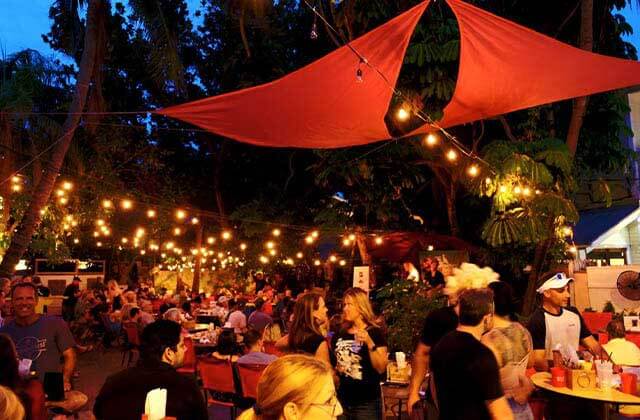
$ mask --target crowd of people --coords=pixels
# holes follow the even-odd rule
[[[103,290],[82,288],[78,278],[65,289],[62,318],[36,313],[41,283],[30,278],[12,284],[0,279],[0,308],[6,319],[0,331],[0,401],[20,402],[14,418],[46,418],[43,384],[48,373],[60,373],[65,391],[71,389],[76,375],[76,354],[92,350],[93,346],[110,347],[119,340],[125,326],[135,326],[140,336],[138,363],[108,377],[94,403],[93,413],[97,419],[140,419],[148,392],[159,387],[167,390],[167,415],[183,419],[208,419],[206,398],[194,377],[180,373],[188,351],[188,325],[203,315],[221,326],[214,349],[203,357],[235,364],[265,365],[254,404],[241,415],[241,419],[310,418],[383,419],[383,406],[380,384],[385,381],[389,357],[385,319],[374,312],[368,293],[358,288],[347,288],[338,301],[328,305],[323,290],[305,290],[297,295],[286,289],[280,293],[262,278],[255,278],[259,289],[252,295],[225,289],[211,296],[182,290],[175,294],[156,293],[151,285],[142,283],[135,289],[123,289],[116,281],[109,281]],[[432,291],[447,293],[448,305],[425,314],[423,330],[413,356],[408,405],[410,413],[423,413],[427,419],[534,419],[529,402],[534,389],[526,369],[548,370],[553,363],[552,350],[561,345],[578,349],[580,344],[593,356],[614,353],[620,363],[640,364],[640,351],[632,352],[624,338],[624,328],[616,321],[610,325],[611,351],[604,351],[586,327],[578,311],[568,306],[570,278],[561,273],[549,279],[537,290],[542,303],[524,326],[515,320],[515,299],[509,283],[497,281],[472,286],[444,287],[436,260],[423,264]],[[547,400],[548,419],[589,418],[594,408],[563,401]],[[419,396],[426,379],[426,397]]]

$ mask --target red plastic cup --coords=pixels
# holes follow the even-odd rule
[[[551,373],[551,382],[552,386],[557,387],[566,387],[566,372],[564,368],[562,367],[554,367],[550,369]]]
[[[624,372],[620,374],[622,385],[621,389],[623,393],[634,395],[637,393],[637,377],[634,373]]]

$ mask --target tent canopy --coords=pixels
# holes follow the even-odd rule
[[[153,112],[188,122],[212,132],[243,142],[269,147],[334,148],[361,145],[391,138],[384,121],[409,41],[418,21],[429,4],[427,0],[350,43],[380,74],[363,64],[363,80],[360,84],[355,76],[360,60],[348,46],[343,46],[320,59],[292,73],[270,83],[159,110]],[[640,85],[640,63],[594,54],[562,43],[458,0],[447,0],[459,23],[461,40],[460,65],[456,87],[451,102],[444,108],[444,118],[437,124],[445,128],[543,104],[631,86]],[[426,124],[410,134],[426,133],[434,128]]]

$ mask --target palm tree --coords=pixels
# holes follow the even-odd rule
[[[89,0],[88,6],[83,49],[78,72],[76,85],[68,115],[62,127],[62,135],[52,146],[52,151],[49,162],[33,194],[32,199],[15,233],[0,265],[0,275],[10,275],[20,258],[26,250],[41,219],[41,210],[49,200],[52,191],[67,152],[70,146],[86,103],[96,59],[98,32],[101,17],[107,10],[108,5],[102,0]]]

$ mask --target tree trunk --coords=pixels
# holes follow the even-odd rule
[[[63,135],[53,150],[50,160],[41,179],[34,192],[33,197],[4,257],[0,266],[0,276],[11,275],[14,271],[14,267],[26,250],[41,219],[40,211],[48,201],[79,122],[81,114],[84,109],[95,61],[96,45],[96,31],[98,15],[104,7],[103,0],[90,0],[88,7],[85,34],[84,47],[78,73],[76,86],[69,112],[62,128]]]
[[[14,149],[15,151],[10,121],[6,116],[0,115],[0,144],[3,146],[0,152],[3,156],[0,166],[0,197],[2,197],[2,211],[0,231],[7,229],[10,225],[9,222],[12,199],[12,183],[8,178],[13,174],[15,158]]]
[[[217,207],[219,215],[219,222],[221,227],[224,228],[227,226],[225,210],[221,187],[222,169],[223,169],[224,155],[226,144],[226,140],[221,140],[220,147],[216,154],[215,162],[214,179],[213,184]]]
[[[201,260],[204,256],[200,254],[200,250],[202,247],[202,243],[204,227],[204,224],[201,217],[199,217],[200,221],[196,233],[196,246],[198,253],[195,258],[194,274],[191,288],[192,292],[199,293],[200,287],[201,265]]]
[[[575,155],[578,143],[580,131],[583,123],[587,108],[588,101],[588,97],[580,97],[573,101],[572,113],[566,141],[567,146],[571,154]],[[584,50],[593,51],[593,0],[581,0],[581,7],[580,42],[579,47]]]
[[[356,234],[356,242],[360,255],[362,262],[362,264],[370,267],[370,289],[376,288],[376,277],[372,258],[368,251],[366,244],[366,239],[365,235],[361,233],[361,228]]]
[[[552,239],[548,239],[539,243],[536,248],[535,253],[534,260],[523,300],[522,314],[526,316],[530,315],[535,306],[536,296],[536,291],[540,278],[543,273],[543,270],[546,258],[553,241]]]
[[[457,189],[455,185],[453,178],[449,187],[445,187],[446,195],[447,214],[450,227],[451,235],[454,236],[459,236],[459,226],[457,221],[456,200]]]

